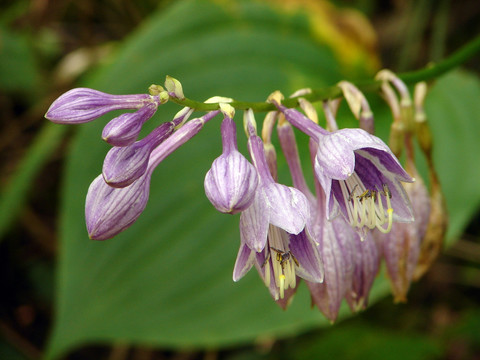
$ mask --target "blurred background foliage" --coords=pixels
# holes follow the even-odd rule
[[[467,359],[480,357],[479,325],[480,321],[479,168],[477,139],[480,129],[478,57],[438,81],[428,98],[427,111],[435,137],[437,166],[446,192],[452,222],[446,249],[425,278],[411,288],[408,304],[394,305],[383,274],[379,276],[372,295],[372,305],[364,312],[349,318],[344,308],[342,320],[332,327],[311,307],[303,285],[289,310],[283,312],[273,303],[256,273],[232,284],[231,273],[239,241],[237,217],[224,217],[214,211],[203,194],[203,176],[221,148],[215,122],[166,161],[154,174],[150,204],[138,223],[117,238],[100,244],[87,239],[83,216],[84,197],[90,181],[100,172],[102,157],[109,148],[101,142],[99,134],[107,118],[78,128],[48,124],[43,116],[50,103],[63,92],[75,86],[88,86],[115,93],[143,92],[153,82],[161,83],[167,73],[180,79],[188,96],[199,100],[216,94],[260,102],[275,88],[287,93],[304,86],[323,87],[345,78],[352,81],[372,77],[381,66],[400,72],[424,67],[429,61],[438,61],[480,33],[480,6],[477,1],[309,1],[305,0],[273,1],[85,1],[11,0],[0,4],[0,218],[2,289],[0,359],[35,359],[47,356],[74,359],[232,359],[321,358],[356,359]],[[377,95],[369,94],[381,137],[387,134],[390,116]],[[179,107],[165,105],[148,126],[171,116]],[[341,114],[341,126],[355,126],[351,119]],[[281,181],[290,182],[280,158]]]

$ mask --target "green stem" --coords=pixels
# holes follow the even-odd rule
[[[399,78],[403,80],[406,84],[414,84],[418,82],[430,80],[439,76],[453,69],[468,60],[480,51],[480,35],[475,38],[466,45],[452,54],[451,56],[436,64],[429,64],[424,68],[419,70],[398,74]],[[339,87],[335,85],[327,88],[317,89],[313,89],[311,93],[303,97],[312,102],[341,97],[342,93]],[[253,102],[233,101],[231,104],[234,108],[244,110],[250,108],[257,112],[266,112],[276,109],[272,104],[264,102]],[[187,106],[200,111],[208,111],[220,109],[218,103],[207,104],[186,98],[182,100],[173,98],[169,100],[183,106]],[[381,81],[373,80],[372,79],[359,82],[355,85],[363,92],[369,92],[378,91],[381,85]],[[282,103],[288,107],[298,107],[298,102],[297,98],[287,98]]]

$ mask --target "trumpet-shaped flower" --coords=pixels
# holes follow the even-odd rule
[[[288,109],[275,100],[271,99],[289,122],[312,138],[317,142],[318,148],[315,160],[315,175],[325,192],[327,201],[326,205],[328,218],[333,219],[340,210],[352,227],[356,228],[364,235],[367,228],[372,229],[376,228],[383,232],[390,232],[393,221],[404,222],[413,222],[413,214],[409,199],[401,183],[414,181],[402,167],[387,145],[380,139],[360,129],[342,129],[330,133],[316,124],[296,109]]]
[[[247,111],[246,115],[247,123],[247,130],[249,134],[248,147],[255,167],[259,175],[259,183],[254,200],[250,207],[241,214],[240,223],[241,244],[234,270],[234,281],[238,281],[254,264],[275,300],[280,300],[279,304],[284,307],[288,304],[288,300],[295,290],[298,276],[313,282],[323,282],[323,271],[320,257],[313,240],[305,229],[306,222],[310,214],[308,202],[306,198],[299,190],[282,185],[275,182],[269,170],[262,141],[255,133],[253,122],[253,113]]]
[[[405,189],[412,200],[412,205],[416,221],[413,223],[397,223],[393,224],[391,232],[382,236],[376,236],[377,241],[380,245],[384,256],[387,272],[395,302],[406,302],[406,296],[410,286],[419,257],[421,244],[426,232],[428,224],[430,212],[430,201],[428,191],[417,171],[413,169],[409,171],[414,175],[416,179],[415,183],[405,185]]]

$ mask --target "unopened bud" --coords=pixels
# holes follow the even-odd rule
[[[180,82],[176,79],[167,75],[166,78],[165,83],[165,87],[170,95],[174,95],[176,98],[181,100],[185,99],[182,86]]]

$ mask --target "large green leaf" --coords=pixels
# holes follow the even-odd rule
[[[83,126],[72,146],[66,170],[61,219],[61,249],[59,269],[57,318],[49,349],[49,357],[55,357],[73,347],[88,342],[106,342],[112,340],[168,346],[217,346],[249,341],[259,336],[285,335],[325,323],[318,311],[311,310],[307,291],[301,289],[289,311],[284,313],[272,300],[254,270],[238,283],[232,281],[232,270],[239,244],[238,218],[217,214],[204,195],[203,179],[213,160],[221,151],[219,121],[210,122],[201,133],[162,163],[153,176],[149,203],[145,212],[134,226],[114,239],[103,242],[88,241],[84,223],[84,199],[90,182],[101,171],[102,159],[108,148],[99,139],[104,120]],[[322,44],[311,32],[306,15],[279,13],[260,3],[241,2],[234,7],[224,8],[205,1],[178,2],[164,13],[155,16],[130,38],[109,67],[103,69],[92,78],[87,85],[104,91],[117,93],[144,92],[151,82],[162,82],[166,74],[180,78],[188,97],[202,99],[215,95],[231,96],[247,100],[264,99],[272,91],[279,88],[287,93],[302,85],[321,86],[334,83],[349,74],[349,70],[339,66],[332,49]],[[179,108],[168,103],[162,107],[151,123],[168,120]],[[241,146],[245,149],[243,131],[239,131]]]
[[[480,82],[477,76],[465,71],[456,71],[440,78],[427,98],[426,109],[428,118],[434,139],[434,159],[445,194],[450,221],[447,237],[448,243],[452,243],[461,233],[480,206],[480,162],[478,158],[480,151],[479,137],[480,133]]]

